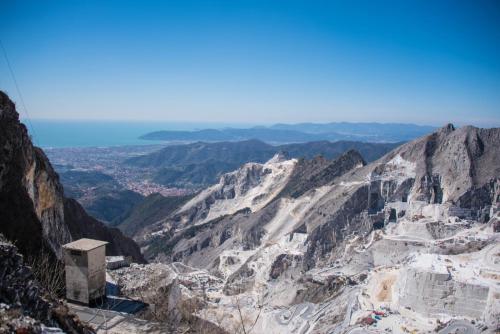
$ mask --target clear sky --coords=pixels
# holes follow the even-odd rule
[[[448,123],[500,126],[500,1],[292,1],[191,1],[187,0],[171,1],[19,1],[0,0],[0,38],[6,49],[30,114],[31,118],[103,119],[254,123],[356,121],[404,122],[437,125]],[[19,101],[4,59],[0,57],[0,87]]]

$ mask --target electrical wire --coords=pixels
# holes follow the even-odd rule
[[[22,94],[17,80],[7,54],[6,50],[2,41],[0,39],[0,48],[2,49],[4,57],[8,67],[11,76],[14,83],[15,87],[23,108],[26,115],[27,122],[35,138],[36,137],[37,137],[33,126],[31,122],[27,107]]]

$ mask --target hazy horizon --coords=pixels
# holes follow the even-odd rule
[[[439,128],[445,126],[450,123],[457,127],[468,126],[470,125],[475,127],[490,128],[500,127],[500,120],[495,119],[493,122],[484,123],[478,122],[471,123],[455,122],[450,121],[441,123],[436,123],[424,122],[420,123],[416,122],[403,122],[361,121],[349,121],[337,120],[321,122],[310,121],[298,122],[229,122],[207,121],[186,121],[182,120],[174,121],[163,119],[105,119],[65,118],[30,118],[30,121],[39,122],[59,122],[118,123],[157,124],[160,131],[162,125],[169,125],[169,130],[177,130],[171,125],[179,125],[178,130],[201,129],[206,129],[213,128],[218,129],[226,127],[242,128],[259,127],[268,127],[279,124],[293,125],[306,124],[326,124],[335,123],[358,124],[390,124],[413,125],[425,127],[432,127]],[[29,122],[25,116],[20,115],[21,121],[25,123]]]
[[[407,122],[389,122],[367,121],[341,121],[343,120],[333,121],[317,122],[313,121],[295,122],[231,122],[203,121],[187,121],[181,120],[177,121],[173,121],[162,119],[104,119],[66,118],[29,118],[33,121],[68,122],[93,122],[138,123],[174,124],[196,124],[203,125],[203,129],[207,127],[205,125],[214,124],[218,126],[240,127],[263,126],[270,126],[278,124],[296,125],[301,124],[328,124],[335,123],[358,124],[402,124],[406,125],[429,126],[436,127],[443,126],[451,122],[440,124],[434,124]],[[28,119],[22,115],[20,115],[21,121],[25,121]]]

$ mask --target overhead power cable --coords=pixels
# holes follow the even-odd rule
[[[31,122],[27,107],[20,89],[15,75],[5,48],[4,45],[0,39],[0,46],[3,52],[4,57],[7,64],[8,68],[16,89],[18,95],[25,113],[27,121],[28,124],[31,129],[31,134],[32,132],[35,137],[37,137],[33,126]]]

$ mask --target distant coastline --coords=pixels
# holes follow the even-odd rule
[[[58,120],[34,119],[29,122],[22,120],[28,129],[35,145],[44,148],[98,147],[124,146],[131,145],[141,145],[164,144],[164,141],[146,140],[138,138],[147,133],[163,129],[176,130],[195,130],[210,127],[222,128],[228,125],[226,124],[167,122],[155,122],[151,121],[145,122],[123,121],[92,121]]]
[[[225,141],[230,142],[250,140],[259,140],[273,145],[326,141],[330,142],[343,141],[352,141],[378,143],[396,143],[411,140],[432,132],[437,128],[430,126],[425,126],[412,124],[390,123],[364,123],[332,122],[330,123],[309,123],[287,124],[276,124],[269,126],[259,126],[247,128],[230,128],[216,129],[210,128],[194,131],[164,130],[151,132],[139,138],[156,141],[161,140],[167,142],[178,141],[193,142],[197,141],[210,142],[218,142]]]
[[[410,124],[390,123],[316,123],[278,124],[267,126],[258,126],[237,124],[205,123],[111,121],[41,120],[36,119],[25,123],[29,129],[35,145],[46,149],[53,148],[104,147],[186,143],[201,141],[212,142],[257,139],[272,144],[296,143],[322,140],[331,141],[345,140],[369,142],[398,142],[410,140],[434,131],[435,127]]]

